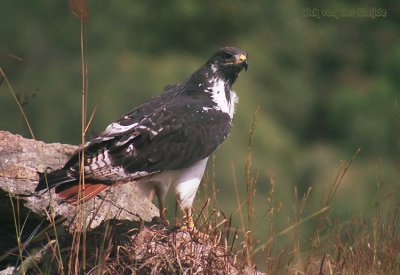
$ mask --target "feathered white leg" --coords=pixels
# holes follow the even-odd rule
[[[192,216],[192,205],[197,191],[205,170],[208,158],[208,157],[202,160],[201,160],[192,166],[183,170],[177,177],[175,183],[175,191],[178,198],[178,203],[183,211],[184,213],[183,222],[183,226],[190,228],[194,228],[194,224]]]

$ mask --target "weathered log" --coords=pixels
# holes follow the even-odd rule
[[[66,144],[54,143],[49,144],[31,139],[26,139],[18,135],[14,135],[8,132],[0,131],[0,189],[10,194],[10,196],[25,200],[24,206],[36,213],[42,215],[49,206],[53,207],[55,214],[66,217],[68,222],[72,221],[76,214],[76,207],[60,201],[53,191],[42,194],[38,194],[34,192],[38,179],[38,172],[43,172],[49,169],[53,170],[61,168],[72,154],[79,147]],[[124,184],[103,193],[103,197],[98,197],[84,205],[91,227],[95,227],[107,218],[113,218],[133,220],[137,220],[142,219],[148,221],[158,214],[157,208],[148,200],[139,195],[139,191],[134,184]],[[11,207],[9,198],[1,197],[0,202],[3,211],[7,207]]]

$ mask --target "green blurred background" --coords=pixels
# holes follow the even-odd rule
[[[216,152],[215,171],[219,206],[228,216],[237,207],[233,185],[233,170],[239,186],[242,199],[245,198],[245,162],[252,119],[256,108],[260,105],[253,145],[253,172],[259,176],[255,198],[257,238],[263,239],[266,234],[267,195],[270,189],[270,178],[276,181],[276,201],[282,205],[277,221],[277,230],[289,226],[296,198],[293,190],[297,186],[299,199],[309,187],[313,187],[305,213],[311,213],[320,209],[321,194],[326,186],[332,183],[339,169],[341,160],[350,160],[360,147],[361,151],[345,177],[334,200],[333,214],[345,221],[356,215],[370,217],[377,194],[378,181],[384,194],[391,192],[399,184],[400,58],[400,1],[324,1],[236,1],[232,0],[204,1],[89,1],[89,18],[87,24],[89,75],[89,111],[100,101],[91,128],[92,132],[101,131],[110,122],[152,96],[160,93],[165,85],[181,81],[206,61],[215,48],[228,45],[240,47],[249,52],[249,71],[241,74],[234,87],[240,97],[232,132],[229,138]],[[49,142],[80,144],[81,61],[80,56],[80,21],[70,14],[66,1],[47,1],[3,0],[1,4],[0,47],[0,64],[22,102],[37,139]],[[0,88],[0,129],[30,137],[29,132],[4,80]],[[323,11],[336,11],[336,17],[327,16]],[[343,12],[356,11],[352,16],[343,16]],[[359,13],[359,8],[377,8]],[[378,13],[376,19],[364,12]],[[234,224],[239,225],[239,219],[234,217]],[[311,16],[319,11],[319,18]],[[198,206],[203,203],[199,195]]]

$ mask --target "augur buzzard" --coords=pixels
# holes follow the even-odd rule
[[[194,226],[191,214],[191,207],[210,155],[228,136],[232,125],[232,119],[238,99],[235,92],[231,89],[240,71],[248,66],[247,53],[241,49],[232,47],[225,47],[217,50],[202,67],[181,83],[169,86],[159,95],[139,106],[109,125],[101,134],[90,140],[72,156],[62,169],[41,175],[36,191],[53,188],[61,199],[72,204],[87,201],[114,184],[132,181],[136,182],[152,201],[155,194],[158,199],[161,220],[166,221],[164,198],[171,184],[175,186],[178,202],[185,213],[185,224],[190,227]],[[83,155],[84,181],[80,180],[80,160]]]

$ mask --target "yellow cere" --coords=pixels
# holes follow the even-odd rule
[[[241,62],[243,61],[246,60],[246,56],[242,54],[239,56],[240,63]]]

